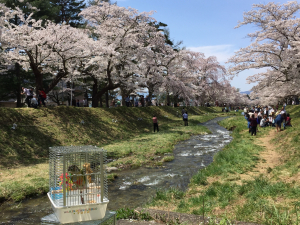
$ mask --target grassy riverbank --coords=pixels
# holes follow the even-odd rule
[[[220,115],[220,108],[210,108],[192,107],[188,108],[189,116],[189,127],[184,127],[180,116],[181,108],[163,107],[131,108],[124,107],[108,109],[103,109],[56,107],[57,108],[29,109],[14,109],[0,108],[0,189],[0,200],[11,200],[18,201],[30,196],[48,191],[48,148],[52,146],[85,145],[95,145],[107,149],[109,158],[114,159],[108,166],[115,166],[119,168],[133,168],[141,166],[160,166],[163,162],[172,160],[172,154],[164,155],[172,152],[174,144],[182,140],[188,139],[191,135],[209,132],[206,127],[196,125]],[[156,114],[158,118],[160,132],[153,134],[151,117]],[[11,127],[14,122],[18,125],[14,131]],[[111,179],[115,175],[110,175]]]
[[[173,189],[165,191],[159,191],[156,196],[150,204],[150,208],[163,209],[194,214],[210,216],[212,218],[223,218],[226,220],[235,221],[254,222],[264,224],[298,224],[300,208],[300,147],[299,143],[300,127],[300,106],[287,107],[287,111],[291,114],[293,126],[280,133],[275,132],[275,128],[260,128],[257,137],[251,137],[247,131],[245,119],[241,116],[227,119],[221,122],[221,125],[227,128],[235,128],[232,134],[234,138],[232,142],[224,148],[224,150],[216,154],[214,158],[214,162],[205,169],[200,171],[192,178],[191,183],[187,192],[183,192]]]

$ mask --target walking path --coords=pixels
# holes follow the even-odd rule
[[[259,175],[262,174],[267,177],[270,178],[270,173],[273,169],[281,164],[282,164],[282,155],[276,151],[276,146],[270,141],[275,138],[277,133],[275,129],[272,129],[269,133],[268,135],[255,139],[255,144],[256,144],[264,148],[264,152],[263,150],[259,155],[259,161],[258,163],[253,170],[249,171],[244,174],[241,174],[240,177],[241,179],[236,183],[238,184],[242,184],[242,180],[252,180]]]

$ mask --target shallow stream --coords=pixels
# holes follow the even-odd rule
[[[163,167],[153,168],[139,168],[134,170],[130,170],[118,172],[119,179],[109,185],[109,199],[108,210],[115,210],[122,207],[134,208],[145,204],[154,195],[157,189],[164,189],[174,187],[184,190],[186,189],[192,176],[198,171],[210,164],[213,160],[213,155],[221,149],[232,140],[231,133],[217,123],[225,118],[216,118],[205,123],[201,124],[207,127],[212,133],[205,135],[199,135],[191,137],[191,139],[178,143],[175,147],[173,152],[174,156],[174,160],[163,164]],[[15,224],[19,225],[30,224],[40,224],[41,218],[49,214],[53,213],[50,203],[47,196],[26,200],[19,204],[11,204],[7,203],[1,206],[0,211],[0,224]]]

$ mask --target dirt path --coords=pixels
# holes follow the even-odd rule
[[[278,135],[275,129],[272,129],[266,136],[254,139],[256,145],[262,146],[265,149],[258,155],[259,161],[253,170],[249,171],[244,174],[234,175],[237,179],[232,179],[233,177],[230,178],[232,182],[234,182],[239,185],[243,185],[243,181],[251,180],[255,180],[253,179],[261,174],[265,177],[271,178],[271,171],[276,167],[282,164],[283,155],[276,151],[276,146],[270,141]],[[216,207],[213,211],[215,215],[221,215],[226,213],[234,215],[236,206],[243,206],[247,200],[245,198],[241,198],[235,202],[235,203],[224,208]],[[222,179],[219,177],[212,177],[207,179],[209,183]]]
[[[283,162],[283,155],[275,150],[276,146],[270,141],[276,137],[277,133],[275,129],[272,129],[267,136],[254,139],[256,145],[262,146],[265,149],[257,156],[259,157],[259,161],[253,170],[247,172],[243,174],[229,176],[227,179],[228,180],[232,181],[239,185],[242,185],[242,181],[249,180],[253,180],[262,173],[265,177],[271,178],[271,174],[270,172],[276,167],[282,164]],[[217,176],[213,176],[215,177],[209,177],[208,179],[208,183],[212,183],[216,181],[220,181],[221,178]]]
[[[260,159],[259,162],[252,171],[248,171],[247,173],[243,174],[240,175],[241,180],[240,179],[237,183],[241,183],[242,180],[252,180],[260,174],[264,174],[264,176],[270,177],[270,173],[272,169],[282,164],[282,155],[276,151],[276,146],[270,141],[276,137],[277,133],[275,129],[272,129],[267,136],[262,137],[255,139],[255,144],[262,146],[265,150],[260,153],[259,156]]]

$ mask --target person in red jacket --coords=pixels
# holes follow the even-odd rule
[[[159,131],[158,124],[157,119],[158,118],[154,115],[152,119],[153,120],[154,132],[155,133],[156,128],[158,133]]]
[[[251,133],[252,137],[253,135],[256,136],[257,124],[257,120],[254,115],[254,113],[249,120],[250,120]]]
[[[45,92],[41,89],[38,90],[39,94],[38,101],[39,107],[41,105],[41,101],[43,105],[46,106],[44,101],[46,100],[46,96],[47,97]]]
[[[289,113],[287,113],[287,115],[285,123],[283,124],[284,126],[284,130],[288,125],[288,127],[292,127],[291,122],[291,118]]]

